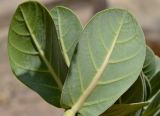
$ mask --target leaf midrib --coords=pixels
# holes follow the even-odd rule
[[[43,51],[39,45],[38,41],[37,41],[35,36],[27,20],[24,11],[23,13],[23,8],[20,7],[20,10],[24,19],[24,21],[27,27],[33,41],[40,55],[40,57],[41,57],[48,68],[49,71],[56,82],[58,86],[59,89],[62,90],[63,85],[60,79],[57,75],[52,67],[45,56],[44,52]]]
[[[80,97],[76,103],[74,104],[70,110],[70,111],[74,113],[74,114],[78,112],[79,110],[83,105],[85,101],[89,96],[97,85],[101,76],[108,65],[109,64],[109,60],[111,56],[113,50],[115,46],[116,42],[118,38],[122,27],[124,22],[125,13],[123,13],[122,19],[121,19],[118,30],[117,30],[116,34],[113,39],[113,42],[111,46],[109,52],[108,50],[108,54],[107,54],[103,63],[99,69],[98,70],[93,79],[92,79],[90,84],[84,92]]]
[[[66,47],[64,43],[64,41],[62,35],[61,23],[61,19],[59,11],[59,9],[57,9],[57,10],[58,19],[57,17],[58,21],[59,35],[59,39],[61,43],[62,48],[64,53],[63,52],[67,66],[69,67],[70,63],[70,61],[69,56],[68,56]]]

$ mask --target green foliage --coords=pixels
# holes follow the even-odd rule
[[[132,103],[143,102],[144,100],[145,95],[144,97],[145,90],[145,87],[143,85],[143,81],[144,81],[142,76],[139,76],[135,83],[128,89],[130,90],[128,90],[119,98],[118,102],[125,104],[130,103]]]
[[[159,81],[160,71],[160,60],[149,47],[146,47],[143,31],[133,16],[128,11],[121,9],[110,9],[102,11],[96,14],[83,29],[78,18],[70,9],[60,6],[58,6],[49,11],[42,5],[39,2],[29,1],[19,5],[12,19],[8,36],[8,50],[11,68],[16,77],[22,82],[40,95],[45,100],[49,103],[55,106],[60,107],[65,109],[64,116],[96,116],[101,115],[106,116],[113,116],[117,114],[121,116],[131,115],[146,116],[155,115],[159,114],[159,93],[160,85]]]
[[[135,81],[138,77],[142,69],[145,57],[145,51],[146,51],[143,34],[139,26],[133,17],[127,11],[118,9],[112,9],[108,10],[105,10],[99,13],[95,16],[91,20],[88,24],[84,29],[81,36],[78,47],[78,51],[71,64],[71,68],[64,85],[61,102],[64,107],[69,108],[75,112],[79,111],[81,115],[91,116],[95,116],[100,114],[110,107]],[[133,49],[128,49],[130,45]],[[131,66],[130,64],[135,64]]]
[[[156,113],[160,108],[160,90],[154,95],[156,96],[152,96],[154,97],[149,101],[151,102],[148,106],[146,110],[144,111],[143,116],[153,116],[155,113],[156,115]],[[158,115],[157,114],[157,116],[158,116]]]
[[[150,80],[151,87],[152,93],[151,91],[151,96],[154,96],[160,88],[160,80],[159,82],[160,78],[160,59],[157,55],[155,58],[156,62],[156,70],[154,75]]]
[[[125,104],[115,104],[109,108],[106,112],[101,115],[102,116],[116,116],[118,113],[118,116],[131,116],[135,115],[135,112],[140,109],[147,105],[147,103],[139,102],[140,103]]]
[[[144,63],[143,70],[144,73],[149,79],[152,78],[152,77],[154,74],[156,70],[155,57],[155,56],[152,50],[148,47],[147,46],[146,52],[146,56],[147,56]]]
[[[60,101],[61,92],[65,78],[66,78],[67,70],[68,70],[61,52],[61,50],[58,39],[54,23],[50,14],[47,9],[43,7],[43,6],[36,2],[25,2],[18,7],[12,19],[11,26],[10,24],[9,34],[8,47],[10,63],[13,71],[19,80],[21,81],[32,89],[39,93],[46,101],[57,106],[60,106],[59,99]]]
[[[155,77],[151,79],[150,84],[151,82],[152,95],[153,96],[160,88],[160,72],[159,72],[154,76]]]
[[[58,36],[59,39],[61,44],[64,57],[66,61],[66,63],[68,66],[69,68],[71,60],[74,53],[75,48],[77,44],[79,41],[79,37],[83,29],[80,22],[79,23],[79,19],[75,16],[77,15],[74,15],[72,11],[64,7],[56,7],[52,9],[51,12],[52,17],[56,26],[56,28]]]

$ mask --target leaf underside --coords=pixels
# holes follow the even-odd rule
[[[14,15],[10,26],[9,33],[8,48],[9,52],[9,56],[11,67],[16,77],[26,85],[35,91],[41,96],[48,102],[58,107],[60,106],[59,100],[60,102],[61,89],[65,79],[67,71],[67,67],[64,59],[61,52],[60,47],[58,43],[58,39],[54,23],[48,11],[41,5],[37,2],[33,2],[29,1],[31,2],[26,2],[20,5],[19,6],[16,11]]]
[[[66,63],[68,66],[69,68],[71,60],[75,50],[76,46],[77,45],[79,41],[79,37],[83,29],[79,20],[75,14],[69,9],[64,7],[59,6],[57,7],[56,7],[51,10],[51,14],[53,19],[56,26],[57,34],[58,32],[58,37],[60,41],[62,48],[63,54],[65,58]]]
[[[150,94],[151,94],[151,86],[149,81],[148,78],[150,78],[155,74],[156,66],[155,60],[155,56],[153,52],[149,46],[147,46],[146,49],[146,54],[145,61],[143,67],[143,72],[141,72],[141,74],[137,80],[129,89],[129,90],[126,91],[120,99],[121,101],[121,103],[130,103],[143,102],[143,101],[148,99]]]
[[[137,79],[142,69],[145,57],[145,53],[146,49],[145,45],[143,32],[131,14],[124,10],[118,9],[112,9],[108,10],[105,10],[99,13],[90,20],[89,24],[85,28],[82,33],[78,47],[77,54],[73,59],[71,63],[71,67],[67,78],[65,82],[64,87],[62,91],[62,96],[61,103],[64,108],[69,108],[78,110],[79,115],[88,116],[95,116],[99,115],[111,106]]]

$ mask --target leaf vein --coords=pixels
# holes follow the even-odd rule
[[[141,53],[141,48],[140,50],[136,50],[138,51],[134,54],[130,56],[123,59],[114,61],[114,59],[112,62],[112,60],[108,62],[111,64],[119,63],[127,61],[134,58],[134,56],[135,58],[140,51]]]
[[[130,41],[134,39],[138,39],[134,37],[138,36],[137,35],[137,34],[132,35],[134,36],[129,37],[129,39],[127,39],[115,42],[118,44],[123,44]]]
[[[125,79],[129,76],[133,75],[136,71],[134,71],[134,72],[126,74],[126,75],[119,77],[117,77],[114,79],[106,81],[100,81],[99,80],[98,85],[103,85],[115,83],[115,82],[124,80]]]
[[[70,60],[66,50],[66,46],[65,46],[62,34],[61,25],[61,20],[59,11],[57,8],[58,21],[59,35],[59,40],[61,41],[61,45],[64,53],[63,52],[67,66],[71,65],[70,64]]]
[[[123,13],[119,26],[115,35],[113,39],[113,43],[112,43],[108,53],[107,54],[104,60],[104,61],[98,71],[95,75],[91,81],[90,85],[89,85],[82,95],[80,97],[78,100],[73,106],[71,110],[74,110],[72,111],[77,112],[83,105],[85,101],[89,96],[92,92],[98,83],[98,82],[100,79],[100,78],[107,66],[111,55],[114,49],[116,42],[119,37],[120,31],[121,33],[121,29],[123,26],[124,20],[126,13]]]
[[[92,52],[89,42],[89,39],[87,43],[88,44],[89,54],[90,57],[95,70],[98,71],[98,68],[95,62]]]
[[[38,72],[49,73],[49,71],[47,70],[39,70],[31,68],[25,67],[21,65],[15,61],[14,62],[13,58],[10,57],[11,61],[15,63],[14,64],[20,68],[24,69],[25,70],[33,71],[34,72]]]
[[[57,75],[53,69],[53,68],[50,64],[46,58],[44,54],[44,52],[39,45],[38,40],[37,42],[36,37],[33,32],[33,31],[30,26],[28,21],[27,20],[27,19],[24,12],[23,11],[23,10],[20,6],[20,9],[22,13],[22,15],[25,21],[26,27],[27,25],[28,30],[31,34],[32,40],[33,38],[34,43],[37,48],[39,52],[41,57],[45,63],[49,70],[52,76],[56,82],[59,88],[62,90],[62,87],[63,85],[60,79]]]
[[[84,90],[84,88],[82,78],[80,69],[79,62],[77,59],[77,67],[78,77],[80,81],[81,91],[82,94]]]
[[[38,85],[45,87],[54,89],[58,90],[60,89],[54,86],[49,85],[40,83],[30,82],[31,84]]]
[[[13,32],[14,32],[18,35],[23,36],[30,36],[30,34],[29,33],[25,33],[19,32],[12,27],[13,28],[11,28]]]
[[[16,47],[16,45],[15,45],[11,42],[9,40],[9,44],[13,47],[18,51],[25,54],[32,55],[39,55],[39,53],[37,52],[32,52],[24,51]]]

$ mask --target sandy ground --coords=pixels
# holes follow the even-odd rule
[[[7,49],[7,34],[10,20],[17,5],[21,0],[1,0],[0,3],[0,116],[61,116],[64,110],[56,108],[50,105],[41,99],[36,93],[29,89],[17,80],[12,73],[8,62]],[[155,41],[160,41],[159,34],[160,29],[158,25],[160,24],[160,1],[158,0],[108,0],[111,7],[118,7],[127,9],[133,13],[137,18],[139,23],[147,30],[149,30],[146,34],[148,38],[151,38],[157,40]],[[81,20],[81,22],[85,23],[89,18],[92,14],[92,8],[91,4],[87,4],[82,2],[75,4],[69,4],[68,6],[74,10],[79,16]],[[47,2],[51,2],[51,0],[42,0],[46,3]]]

